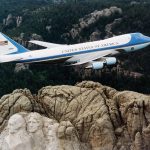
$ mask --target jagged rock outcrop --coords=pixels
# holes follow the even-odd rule
[[[106,34],[105,38],[109,38],[115,35],[113,34],[112,30],[118,25],[121,24],[122,20],[122,18],[117,18],[119,19],[115,19],[112,23],[106,25],[105,30]]]
[[[52,26],[51,25],[47,25],[49,26],[46,26],[46,31],[47,29],[48,33],[51,33]]]
[[[72,29],[67,33],[64,33],[62,36],[62,38],[67,39],[65,38],[70,38],[74,39],[78,38],[79,42],[82,39],[81,34],[84,30],[89,28],[93,25],[94,25],[102,19],[104,18],[108,18],[117,15],[115,14],[121,15],[122,13],[122,9],[115,6],[113,7],[107,8],[100,11],[96,10],[93,12],[87,15],[82,18],[79,19],[79,23],[78,24],[74,24]],[[120,21],[119,20],[115,20],[112,24],[113,25],[108,25],[110,26],[105,28],[107,29],[106,30],[109,28],[109,30],[111,30],[110,27],[115,25],[116,24]],[[99,39],[99,35],[98,37],[97,41]],[[107,31],[106,32],[107,34]]]
[[[110,7],[109,9],[107,8],[103,10],[99,11],[95,10],[94,12],[90,14],[85,16],[84,18],[79,19],[81,29],[82,29],[86,28],[95,23],[101,19],[103,17],[108,17],[115,14],[115,13],[122,14],[122,10],[120,8],[116,7]]]
[[[54,123],[50,122],[54,122],[58,125],[55,129],[55,136],[57,143],[54,144],[56,149],[75,150],[73,149],[80,150],[123,150],[146,150],[150,149],[149,139],[150,135],[150,96],[134,92],[126,91],[119,92],[111,87],[104,86],[99,83],[95,83],[91,81],[85,81],[72,86],[63,85],[61,86],[49,86],[45,87],[38,91],[38,94],[33,96],[30,91],[26,89],[22,90],[16,90],[11,94],[6,95],[1,98],[0,103],[0,126],[1,136],[8,136],[8,133],[5,133],[5,129],[7,132],[7,126],[9,118],[14,114],[22,112],[26,112],[26,114],[32,117],[28,117],[30,121],[34,120],[34,115],[30,115],[30,112],[37,112],[42,115],[42,117],[49,121],[43,123],[47,128],[42,131],[48,130],[48,126]],[[43,132],[43,138],[48,137],[48,134],[52,136],[52,132],[47,131],[45,136]],[[36,134],[33,136],[32,134],[28,134],[35,139],[37,138]],[[26,115],[22,117],[25,118]],[[49,144],[45,144],[46,146]],[[28,127],[28,120],[27,125]],[[57,147],[55,146],[60,145]]]
[[[20,27],[22,23],[23,19],[23,17],[21,16],[16,16],[18,17],[11,15],[13,14],[10,14],[6,17],[8,18],[3,19],[3,22],[4,28],[7,27]]]
[[[16,23],[17,27],[20,27],[23,20],[23,17],[21,16],[17,16],[16,19]]]
[[[31,39],[34,40],[42,40],[42,36],[35,33],[34,32],[31,36]]]
[[[9,14],[6,19],[3,19],[3,25],[8,26],[9,26],[14,24],[14,16],[13,18],[12,14]]]
[[[14,72],[17,73],[23,70],[28,70],[29,68],[29,64],[17,63],[15,67]]]
[[[90,41],[94,41],[102,39],[101,38],[101,32],[99,30],[95,30],[90,36]]]

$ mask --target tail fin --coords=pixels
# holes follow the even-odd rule
[[[13,40],[2,33],[0,33],[0,55],[15,54],[19,53],[23,53],[28,51],[30,50],[28,50],[24,47]]]

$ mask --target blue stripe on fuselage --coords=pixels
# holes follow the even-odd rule
[[[40,58],[36,58],[24,60],[18,61],[23,63],[27,62],[25,63],[32,62],[45,61],[51,59],[57,59],[65,57],[70,57],[74,55],[84,54],[94,52],[108,50],[119,49],[123,49],[124,47],[128,47],[137,45],[149,43],[150,42],[147,42],[137,38],[137,35],[140,33],[135,33],[131,34],[131,41],[126,44],[118,46],[115,46],[104,48],[95,49],[82,51],[69,53],[67,54],[63,54],[59,55],[51,56]]]

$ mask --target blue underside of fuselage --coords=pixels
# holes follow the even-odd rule
[[[105,48],[101,48],[89,50],[80,51],[78,52],[74,52],[66,54],[57,55],[53,56],[42,57],[38,58],[35,58],[23,60],[18,61],[21,63],[27,63],[38,62],[42,61],[55,60],[60,59],[65,57],[67,58],[68,56],[68,58],[73,56],[76,55],[85,54],[101,51],[111,50],[118,49],[122,49],[126,47],[129,47],[138,45],[143,44],[150,43],[150,37],[149,40],[147,36],[147,39],[145,35],[145,38],[140,38],[141,34],[139,33],[133,33],[132,35],[131,33],[131,38],[130,42],[129,42],[126,44],[118,46],[113,46]]]

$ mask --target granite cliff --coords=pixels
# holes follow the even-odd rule
[[[85,81],[72,86],[65,85],[61,86],[48,86],[39,90],[37,95],[32,95],[28,89],[22,89],[16,90],[9,94],[2,97],[0,101],[0,141],[1,145],[0,149],[17,149],[15,144],[9,143],[11,137],[21,137],[15,135],[15,132],[24,135],[26,140],[22,142],[22,144],[31,143],[32,146],[28,149],[36,149],[37,142],[39,144],[38,149],[74,150],[146,150],[150,150],[149,136],[150,138],[150,96],[130,91],[124,91],[120,92],[112,88],[90,81]],[[22,122],[23,126],[20,124],[20,128],[16,122]],[[24,132],[20,132],[21,128]],[[42,139],[44,142],[41,143]],[[35,122],[37,122],[37,126]],[[18,127],[16,127],[16,123]]]

